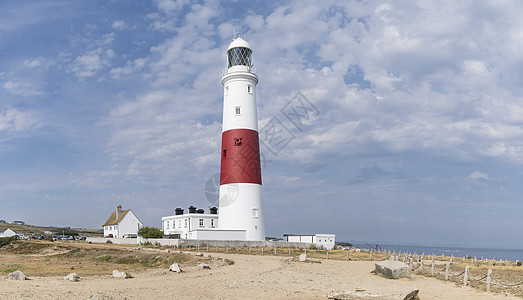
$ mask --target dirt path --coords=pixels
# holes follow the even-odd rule
[[[326,295],[333,291],[353,291],[358,287],[374,292],[391,292],[406,287],[420,290],[419,299],[519,299],[514,297],[486,293],[467,287],[459,287],[452,283],[443,282],[433,278],[415,276],[411,279],[393,280],[380,277],[370,273],[374,267],[374,263],[365,261],[340,261],[324,260],[319,263],[305,263],[293,262],[281,257],[267,256],[255,256],[231,254],[216,254],[216,256],[230,258],[237,262],[233,265],[215,268],[208,270],[194,270],[179,274],[170,272],[163,275],[154,274],[158,269],[134,274],[132,279],[114,279],[110,275],[82,277],[81,282],[70,282],[62,280],[62,277],[34,277],[27,281],[0,280],[0,299],[212,299],[326,299]]]

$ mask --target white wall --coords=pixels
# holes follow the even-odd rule
[[[114,237],[121,238],[123,238],[124,235],[129,234],[137,234],[139,228],[143,227],[143,225],[131,210],[129,210],[125,216],[123,218],[118,224],[118,235]]]
[[[246,240],[246,230],[227,230],[217,229],[213,230],[209,229],[195,229],[197,230],[191,231],[189,239],[208,240],[223,240],[238,241],[242,241]]]

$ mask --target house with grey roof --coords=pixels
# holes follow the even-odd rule
[[[116,211],[111,214],[107,220],[102,226],[104,231],[104,237],[108,237],[121,238],[126,237],[135,236],[140,228],[144,225],[130,209],[123,210],[121,205],[118,205]]]

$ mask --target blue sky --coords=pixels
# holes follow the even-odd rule
[[[2,1],[0,10],[0,220],[24,220],[31,224],[99,228],[118,203],[133,210],[146,225],[159,226],[161,217],[172,214],[175,207],[210,207],[204,195],[205,182],[219,170],[222,99],[221,73],[226,65],[225,51],[235,32],[241,32],[254,50],[253,59],[260,80],[257,91],[260,130],[272,121],[285,126],[291,141],[278,151],[262,146],[265,220],[268,236],[280,236],[284,233],[335,233],[338,240],[384,241],[427,244],[459,244],[477,246],[522,247],[523,209],[523,51],[523,5],[516,1],[321,1],[240,2],[198,1],[114,1]],[[296,104],[296,94],[317,110],[297,125],[285,116],[285,107]]]

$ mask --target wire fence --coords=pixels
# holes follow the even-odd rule
[[[189,250],[195,250],[199,251],[203,250],[217,252],[245,254],[287,256],[291,257],[306,253],[308,258],[340,260],[350,261],[351,260],[388,260],[401,261],[408,264],[411,271],[420,272],[423,276],[429,269],[431,276],[443,276],[446,280],[463,278],[463,285],[466,286],[471,282],[484,282],[486,291],[489,292],[493,284],[504,287],[514,287],[523,285],[523,281],[519,282],[511,283],[504,282],[493,275],[493,270],[489,268],[486,275],[477,277],[474,276],[470,273],[469,266],[465,266],[464,270],[460,272],[451,272],[451,264],[456,268],[456,263],[471,263],[477,266],[487,266],[497,265],[498,261],[481,258],[483,259],[479,260],[474,257],[454,257],[419,254],[399,253],[385,251],[365,250],[357,249],[331,250],[267,247],[224,247],[195,246],[191,247],[180,247]],[[500,260],[498,265],[504,266],[519,266],[522,264],[518,261],[514,262]],[[427,265],[424,258],[428,258],[431,263]]]

